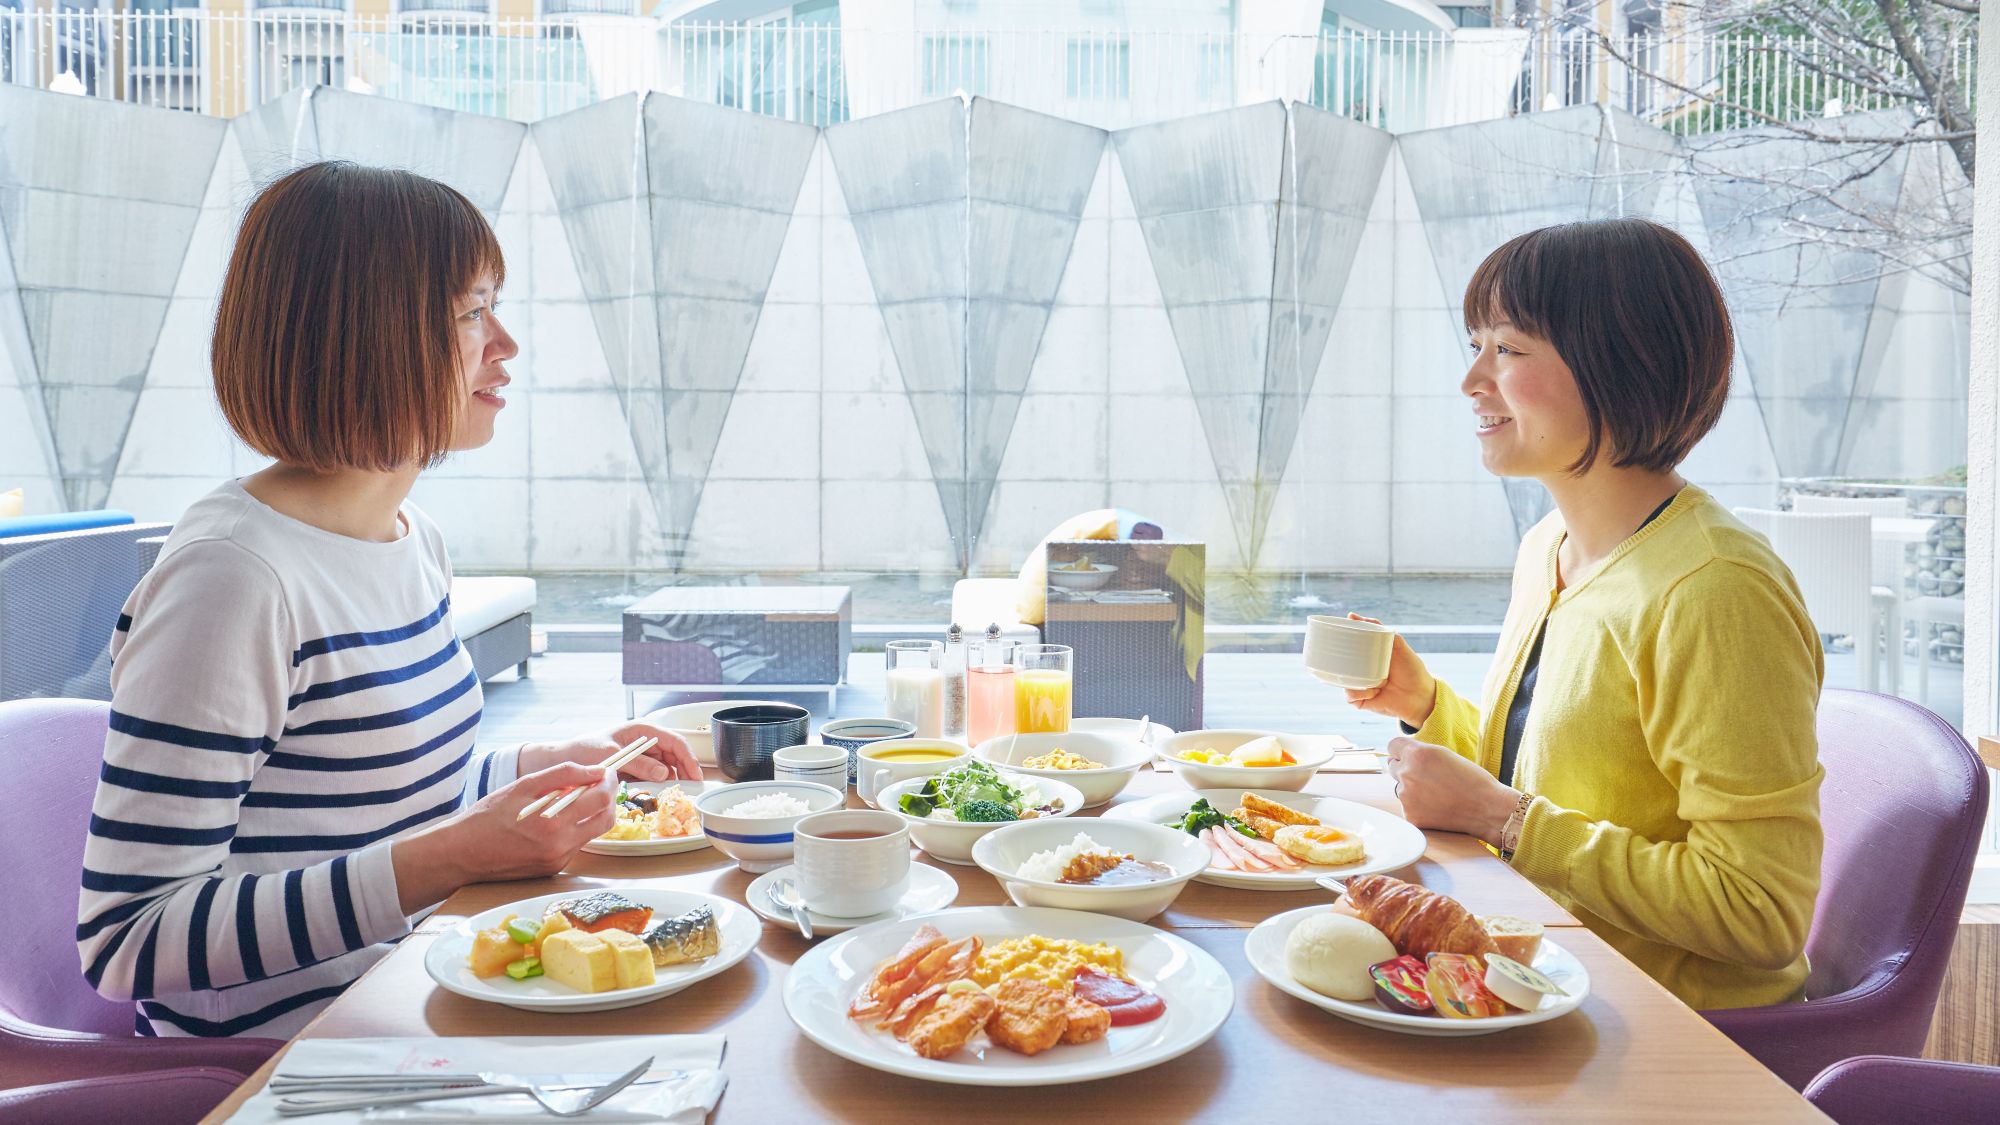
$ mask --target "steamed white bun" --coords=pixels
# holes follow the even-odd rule
[[[1377,929],[1355,917],[1330,912],[1309,917],[1296,926],[1287,939],[1285,951],[1287,969],[1297,981],[1313,991],[1336,999],[1363,1002],[1373,997],[1373,983],[1369,973],[1370,966],[1393,958],[1398,954],[1389,939]]]

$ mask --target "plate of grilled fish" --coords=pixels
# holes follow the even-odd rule
[[[1227,972],[1214,957],[1182,938],[1124,919],[1080,911],[993,906],[960,908],[866,925],[829,939],[802,955],[785,976],[783,998],[789,1016],[806,1036],[832,1053],[884,1072],[944,1083],[981,1086],[1033,1086],[1087,1081],[1143,1070],[1195,1050],[1213,1036],[1233,1007],[1234,989]]]
[[[438,985],[462,996],[529,1010],[558,1011],[601,1011],[648,1002],[723,972],[745,959],[757,945],[763,924],[746,907],[714,895],[662,889],[636,888],[548,895],[500,906],[465,920],[433,941],[425,957],[426,970]]]

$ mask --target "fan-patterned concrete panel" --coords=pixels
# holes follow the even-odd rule
[[[1739,345],[1782,476],[1836,475],[1840,470],[1844,434],[1849,426],[1871,326],[1894,319],[1881,281],[1891,264],[1868,247],[1870,215],[1891,214],[1902,194],[1908,149],[1814,141],[1776,130],[1744,130],[1687,141],[1700,207],[1716,254],[1714,263],[1734,316]],[[1861,138],[1910,128],[1902,116],[1858,115],[1821,124]]]
[[[0,291],[0,346],[8,347],[17,380],[42,411],[66,502],[71,509],[101,507],[107,495],[227,124],[219,119],[0,85],[0,230],[11,265],[11,285]]]
[[[828,145],[962,564],[978,540],[1027,381],[1105,144],[1103,131],[979,98],[967,103],[952,99],[835,126],[827,130]]]
[[[1455,127],[1403,134],[1398,142],[1444,293],[1455,303],[1484,257],[1510,238],[1547,226],[1599,218],[1653,216],[1665,184],[1681,165],[1682,155],[1673,136],[1622,111],[1583,106]],[[1512,478],[1503,481],[1518,533],[1524,533],[1550,511],[1552,502],[1539,482]]]
[[[682,539],[691,525],[799,193],[818,131],[805,126],[676,98],[631,95],[543,121],[533,128],[593,316],[663,528],[670,539]]]
[[[1311,108],[1271,103],[1121,131],[1115,137],[1119,158],[1226,499],[1242,558],[1255,563],[1341,297],[1393,139],[1390,135]]]
[[[322,87],[302,87],[234,119],[238,140],[255,184],[267,183],[292,167],[322,159],[343,159],[366,165],[405,169],[452,185],[490,217],[498,213],[528,127],[518,122]]]

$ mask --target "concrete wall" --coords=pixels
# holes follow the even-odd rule
[[[260,181],[295,159],[342,156],[406,164],[459,185],[492,214],[510,267],[500,316],[523,345],[495,442],[426,474],[417,491],[467,569],[953,570],[1010,568],[1058,520],[1081,509],[1123,505],[1208,544],[1211,565],[1226,569],[1419,572],[1506,570],[1533,500],[1484,473],[1458,384],[1465,364],[1456,288],[1481,254],[1518,227],[1603,214],[1652,213],[1708,245],[1704,201],[1644,134],[1547,113],[1537,140],[1500,122],[1396,139],[1304,109],[1295,120],[1273,105],[1113,135],[981,101],[813,132],[653,95],[640,119],[634,97],[542,123],[522,137],[506,123],[323,90],[246,114],[222,138],[121,444],[101,477],[111,505],[167,520],[221,479],[259,465],[223,428],[207,386],[206,337],[236,218]],[[1870,315],[1886,334],[1863,347],[1838,403],[1923,403],[1836,448],[1832,470],[1931,472],[1962,461],[1964,435],[1938,419],[1962,408],[1963,303],[1913,282],[1885,285]],[[33,367],[52,330],[25,322],[22,282],[49,245],[0,224],[0,488],[25,485],[30,511],[63,508],[61,460]],[[1695,452],[1688,474],[1738,504],[1775,500],[1772,409],[1752,355],[1720,429]],[[125,135],[179,115],[27,91],[14,119],[87,112],[81,127]],[[940,341],[908,305],[954,309],[978,346]],[[730,331],[699,327],[686,308],[721,300]],[[1461,207],[1473,177],[1492,222]],[[121,420],[109,409],[89,424],[112,434]],[[714,212],[708,227],[681,216],[691,208]],[[1645,190],[1615,190],[1637,168]],[[1449,156],[1480,149],[1492,165]]]

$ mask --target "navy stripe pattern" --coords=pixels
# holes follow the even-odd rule
[[[472,749],[483,703],[477,676],[451,625],[448,565],[434,527],[411,507],[404,539],[386,545],[341,539],[278,516],[231,482],[190,508],[127,603],[112,639],[112,715],[81,875],[77,938],[84,976],[105,996],[137,1001],[139,1035],[290,1035],[409,930],[396,890],[390,846],[398,836],[437,822],[514,778],[513,754],[479,755]]]

